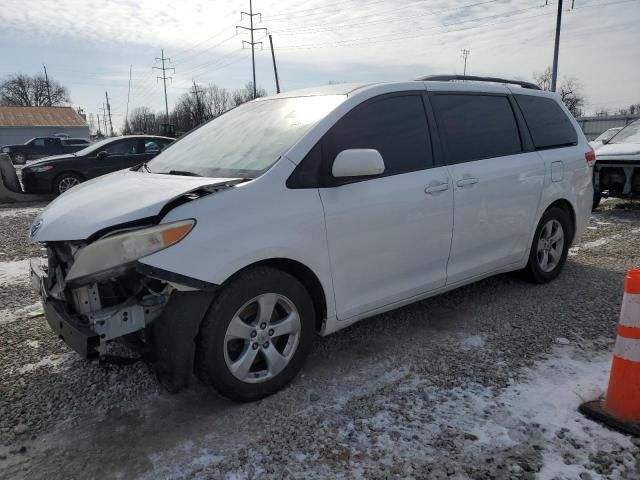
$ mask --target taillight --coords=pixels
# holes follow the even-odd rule
[[[590,147],[589,152],[588,150],[585,154],[585,160],[586,160],[589,167],[591,167],[595,165],[596,161],[596,155],[594,150]]]

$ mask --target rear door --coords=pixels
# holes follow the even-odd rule
[[[142,153],[140,157],[141,161],[140,163],[149,161],[158,154],[164,147],[171,142],[168,140],[157,138],[147,138],[142,140]]]
[[[453,196],[446,167],[435,168],[422,93],[403,93],[374,98],[357,107],[342,118],[327,135],[322,144],[322,153],[324,157],[326,184],[319,190],[324,209],[329,251],[338,318],[343,320],[446,285],[446,267],[452,232],[452,216]],[[365,179],[358,178],[348,181],[331,177],[331,167],[337,153],[352,148],[370,148],[378,150],[384,159],[386,169],[383,175]]]
[[[144,161],[140,159],[143,156],[139,153],[143,148],[143,140],[136,137],[122,139],[109,144],[102,148],[108,155],[104,158],[97,157],[94,163],[95,167],[89,173],[90,178],[131,167]]]
[[[538,208],[544,180],[544,164],[539,155],[526,144],[519,114],[507,93],[459,92],[434,92],[430,97],[436,117],[454,190],[454,224],[453,237],[447,271],[447,284],[452,284],[494,271],[521,260],[526,253],[528,240]]]

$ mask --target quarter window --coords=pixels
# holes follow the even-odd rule
[[[385,175],[392,175],[425,169],[432,165],[432,155],[425,111],[421,96],[417,95],[402,96],[385,98],[368,103],[350,112],[337,123],[332,130],[336,156],[342,150],[362,148],[375,149],[379,151],[385,162]]]
[[[489,158],[516,154],[522,152],[522,145],[515,117],[507,96],[493,95],[435,94],[432,99],[439,130],[448,152],[448,163],[459,163]]]
[[[573,145],[576,145],[578,140],[576,132],[571,122],[564,111],[554,99],[530,95],[521,95],[519,94],[514,96],[523,114],[534,144],[535,148],[541,149]]]

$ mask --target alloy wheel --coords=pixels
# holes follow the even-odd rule
[[[299,344],[301,329],[300,315],[292,301],[285,296],[273,293],[267,293],[258,296],[245,303],[235,314],[227,328],[224,339],[224,356],[227,367],[234,377],[246,383],[260,383],[273,378],[285,369],[293,357]]]
[[[552,271],[557,267],[561,260],[564,246],[564,231],[559,221],[555,219],[550,219],[541,230],[537,246],[537,258],[538,264],[541,270],[548,273]]]
[[[65,192],[71,188],[81,183],[79,179],[72,177],[63,177],[65,178],[61,179],[58,185],[58,190],[60,194],[64,193]]]

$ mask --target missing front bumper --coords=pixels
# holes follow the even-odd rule
[[[99,356],[98,348],[100,344],[100,338],[86,326],[77,323],[72,316],[65,312],[65,303],[52,299],[48,299],[44,301],[45,317],[52,330],[72,349],[86,359],[97,359]]]

